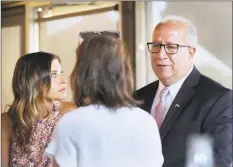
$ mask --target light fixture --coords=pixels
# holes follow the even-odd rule
[[[38,8],[37,10],[38,12],[42,12],[43,9],[42,8]]]

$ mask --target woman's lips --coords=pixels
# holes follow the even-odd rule
[[[63,88],[59,90],[59,92],[66,91],[66,88]]]

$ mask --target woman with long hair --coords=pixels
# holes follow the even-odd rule
[[[61,116],[67,112],[76,108],[75,105],[69,102],[62,102],[66,97],[66,81],[63,75],[62,67],[58,56],[44,52],[37,52],[28,54],[19,58],[15,66],[12,85],[14,97],[13,103],[10,106],[8,112],[2,114],[2,166],[5,167],[9,166],[16,167],[39,167],[52,166],[52,163],[47,156],[44,151],[52,136],[52,132]]]
[[[136,106],[141,103],[133,98],[134,85],[132,73],[130,65],[129,57],[124,51],[121,40],[115,36],[104,34],[98,34],[84,40],[77,49],[77,61],[71,76],[71,86],[75,102],[79,107],[78,109],[65,115],[59,122],[55,132],[55,135],[51,142],[46,149],[46,153],[55,160],[54,166],[67,167],[161,167],[163,163],[163,157],[161,147],[161,142],[157,124],[151,115]]]

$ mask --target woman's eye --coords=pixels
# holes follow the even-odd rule
[[[52,73],[51,76],[52,78],[56,78],[57,74],[56,73]]]

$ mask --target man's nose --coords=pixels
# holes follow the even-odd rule
[[[160,59],[168,58],[166,57],[168,56],[165,50],[165,47],[163,46],[161,46],[160,50],[157,55],[159,58]]]

